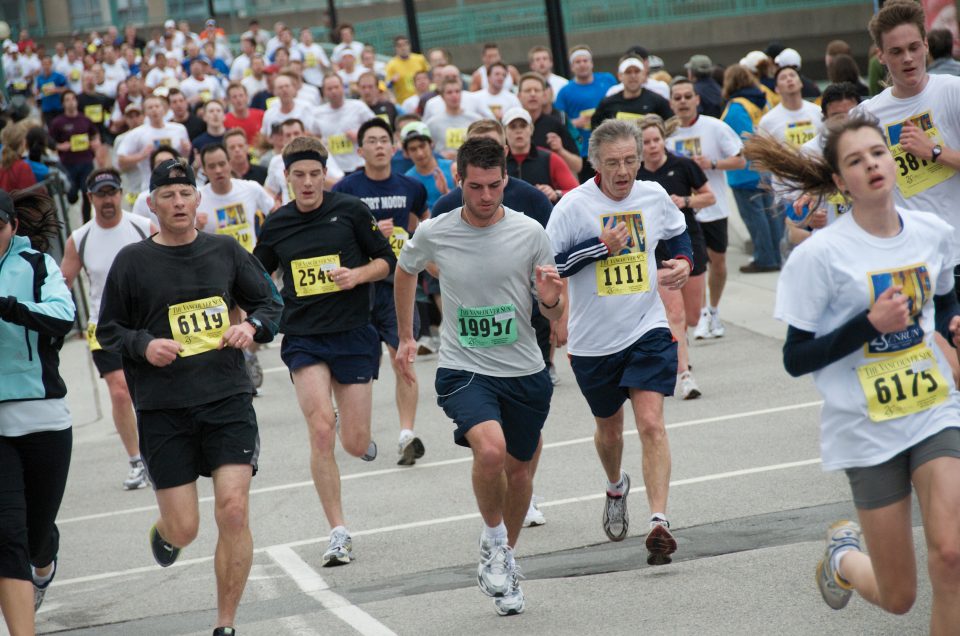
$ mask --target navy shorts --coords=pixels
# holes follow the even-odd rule
[[[107,374],[122,369],[122,356],[119,354],[102,350],[92,351],[92,358],[95,366],[101,378]]]
[[[546,368],[532,375],[516,377],[494,377],[466,371],[439,368],[436,375],[435,386],[438,404],[455,424],[454,440],[458,445],[470,447],[465,433],[472,427],[486,421],[496,421],[501,424],[508,454],[520,461],[531,461],[540,440],[540,432],[548,415],[553,386]]]
[[[388,283],[378,282],[372,286],[373,299],[372,304],[371,322],[378,334],[379,340],[396,350],[399,345],[398,326],[397,315],[394,297],[394,286]],[[419,335],[420,325],[418,312],[414,310],[413,323],[413,332],[415,336]]]
[[[310,336],[285,335],[281,347],[281,358],[291,372],[303,367],[319,364],[327,364],[334,379],[341,384],[364,384],[378,377],[380,353],[380,341],[375,328],[368,324],[348,331]]]
[[[612,417],[629,397],[630,388],[656,392],[668,396],[673,396],[677,375],[677,343],[668,328],[656,328],[646,333],[638,340],[620,352],[603,356],[570,356],[571,364],[578,384],[594,416],[600,418]]]

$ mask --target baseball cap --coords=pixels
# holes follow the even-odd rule
[[[275,64],[269,64],[262,69],[265,74],[275,74],[279,72],[279,67]]]
[[[743,58],[738,63],[754,73],[758,73],[758,68],[761,63],[769,59],[765,53],[759,50],[755,50],[750,52]]]
[[[418,121],[408,122],[401,130],[400,135],[402,144],[405,145],[409,141],[423,139],[432,142],[432,136],[429,127],[422,122]]]
[[[173,19],[169,19],[164,22],[164,28],[168,29],[175,28],[176,24],[174,20]]]
[[[16,210],[12,199],[6,191],[0,189],[0,222],[9,223],[17,218]]]
[[[142,103],[136,103],[130,102],[124,109],[122,113],[127,114],[133,111],[143,112]]]
[[[17,44],[11,41],[7,41],[6,48],[7,52],[12,53],[19,53],[19,48]]]
[[[217,23],[215,19],[211,18],[207,20],[206,19],[205,26],[208,27],[215,27]]]
[[[700,54],[692,56],[688,62],[683,66],[687,69],[695,73],[707,73],[711,71],[713,67],[712,61],[708,56]]]
[[[525,121],[528,125],[532,125],[532,119],[529,113],[524,108],[514,107],[507,110],[502,117],[502,125],[507,126],[512,122],[519,119]]]
[[[638,57],[629,57],[620,62],[618,69],[618,73],[624,73],[627,69],[632,68],[637,68],[642,71],[645,67],[642,60]]]
[[[190,185],[196,188],[196,179],[195,174],[191,166],[186,161],[182,159],[168,159],[157,166],[153,171],[150,178],[149,191],[152,192],[159,188],[167,185],[178,184]]]
[[[122,190],[122,185],[120,180],[117,176],[110,172],[104,172],[95,175],[87,180],[87,190],[94,193],[111,188],[118,190]]]
[[[801,56],[794,48],[786,48],[776,56],[774,60],[778,67],[788,67],[786,66],[796,67],[797,69],[801,68]]]
[[[664,68],[665,64],[663,60],[659,57],[655,55],[651,55],[647,58],[647,62],[651,71],[660,70]]]

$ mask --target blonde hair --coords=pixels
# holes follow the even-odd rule
[[[499,138],[502,146],[506,141],[504,128],[501,123],[495,120],[487,119],[481,119],[470,124],[467,129],[467,139],[481,135],[485,135],[491,133],[495,133]]]
[[[0,167],[5,169],[11,167],[21,156],[25,148],[26,134],[26,127],[20,123],[9,123],[0,133],[0,142],[4,146],[0,155]]]
[[[636,120],[636,124],[641,132],[649,128],[657,128],[660,132],[663,139],[666,140],[675,131],[679,124],[678,117],[672,117],[665,122],[658,114],[648,114],[640,119]]]

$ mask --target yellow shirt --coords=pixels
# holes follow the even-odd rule
[[[400,76],[392,87],[398,103],[402,103],[406,99],[416,93],[413,80],[416,73],[420,71],[429,71],[429,64],[422,54],[412,53],[406,60],[395,56],[386,64],[385,73],[388,82],[396,76]]]

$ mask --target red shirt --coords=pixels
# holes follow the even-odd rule
[[[26,188],[35,184],[36,179],[29,165],[23,159],[18,159],[8,168],[0,168],[0,189],[9,192]]]
[[[264,114],[264,110],[253,108],[249,108],[247,118],[241,119],[231,112],[226,114],[224,122],[227,129],[238,127],[244,130],[247,138],[248,144],[252,145],[260,131]]]

